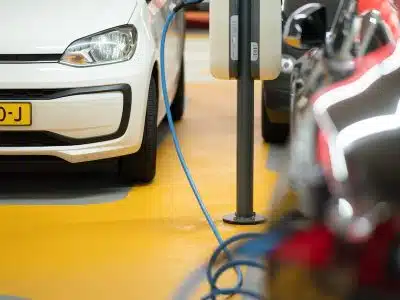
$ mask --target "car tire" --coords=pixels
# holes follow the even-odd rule
[[[277,144],[283,144],[287,141],[289,134],[290,128],[289,124],[281,123],[272,123],[267,113],[267,104],[266,106],[267,99],[262,98],[262,105],[261,112],[262,122],[262,137],[266,143]]]
[[[137,183],[149,183],[154,179],[156,171],[157,138],[157,125],[158,105],[157,86],[155,78],[152,76],[149,86],[148,98],[142,144],[138,152],[119,158],[119,175],[122,182],[130,184]]]
[[[171,111],[172,117],[174,121],[178,121],[181,120],[184,114],[185,108],[185,72],[184,59],[182,58],[178,85],[175,97],[174,98],[171,105]]]

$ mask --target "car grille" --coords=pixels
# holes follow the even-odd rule
[[[0,63],[46,63],[57,62],[61,59],[62,55],[63,54],[0,54]]]
[[[71,144],[60,136],[53,134],[49,132],[41,131],[0,131],[0,147],[32,147],[55,146],[66,146]]]
[[[0,89],[0,99],[3,100],[26,100],[43,99],[47,99],[56,98],[58,94],[63,92],[67,90],[68,89]]]

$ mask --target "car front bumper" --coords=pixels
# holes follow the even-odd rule
[[[142,139],[148,92],[148,84],[151,73],[149,54],[146,61],[142,55],[137,55],[134,59],[127,62],[109,65],[81,68],[67,66],[56,63],[42,64],[0,64],[0,103],[17,102],[30,102],[32,109],[32,124],[28,126],[0,126],[0,155],[32,156],[33,155],[57,157],[69,162],[74,163],[109,158],[134,153],[140,148]]]

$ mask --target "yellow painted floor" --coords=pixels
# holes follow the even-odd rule
[[[169,299],[179,285],[193,270],[206,261],[217,244],[200,212],[175,155],[171,137],[168,133],[159,146],[158,167],[157,177],[152,185],[133,187],[124,199],[95,204],[55,205],[50,201],[35,205],[8,202],[0,206],[0,295],[16,296],[28,299],[53,300],[129,299],[148,300]],[[227,237],[245,230],[259,230],[263,227],[237,227],[221,223],[222,215],[235,211],[235,172],[236,92],[234,82],[187,83],[188,104],[186,117],[176,126],[184,154],[203,197],[222,234]],[[255,207],[257,212],[264,213],[276,179],[276,174],[266,169],[268,147],[261,141],[260,126],[260,105],[259,84],[256,89],[255,152]],[[46,179],[35,184],[48,185]],[[84,176],[81,181],[88,180]],[[22,183],[20,189],[25,189]]]

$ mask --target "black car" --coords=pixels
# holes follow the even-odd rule
[[[289,132],[289,118],[290,96],[290,81],[292,70],[296,60],[304,54],[307,50],[293,48],[282,42],[282,68],[281,73],[277,79],[270,81],[264,81],[262,84],[262,135],[265,141],[269,143],[285,143]],[[306,0],[287,0],[282,2],[282,24],[284,26],[288,17],[297,9],[310,2]],[[326,6],[327,10],[328,26],[333,22],[334,17],[339,0],[318,0],[314,1]]]

